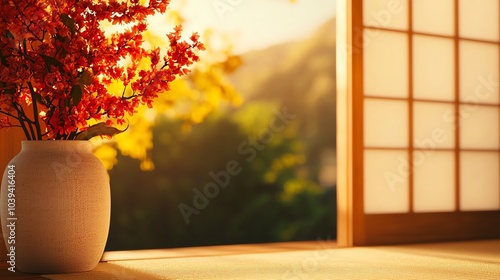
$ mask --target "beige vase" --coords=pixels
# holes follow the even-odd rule
[[[108,235],[110,219],[110,190],[108,174],[99,160],[92,153],[89,141],[22,141],[22,151],[12,159],[5,171],[2,179],[0,199],[2,229],[10,260],[14,250],[15,269],[23,272],[34,273],[65,273],[93,270],[103,254]]]

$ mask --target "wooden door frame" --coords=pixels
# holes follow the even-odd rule
[[[453,212],[388,214],[364,214],[364,196],[363,159],[364,155],[363,136],[363,102],[364,98],[363,85],[363,0],[337,0],[337,154],[338,169],[337,198],[338,211],[337,216],[338,226],[337,239],[339,246],[377,245],[475,239],[500,238],[500,211],[478,211],[464,212],[457,210]],[[410,200],[412,197],[412,189],[410,183]],[[412,65],[410,60],[410,74]]]

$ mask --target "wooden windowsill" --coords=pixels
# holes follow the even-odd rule
[[[156,249],[121,251],[112,251],[104,252],[101,261],[138,260],[150,259],[171,258],[200,257],[217,256],[243,254],[267,253],[293,251],[306,250],[313,250],[318,245],[318,241],[304,241],[302,242],[286,242],[274,243],[252,244],[225,245],[215,246],[190,247],[178,248]],[[332,248],[337,246],[336,242],[330,240],[329,244]]]

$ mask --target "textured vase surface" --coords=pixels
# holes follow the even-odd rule
[[[2,230],[8,253],[11,246],[15,246],[15,269],[23,272],[34,273],[66,273],[93,270],[98,263],[104,250],[108,235],[110,219],[110,195],[109,176],[100,161],[92,153],[89,141],[22,141],[22,151],[12,159],[3,175],[0,199]],[[14,174],[15,184],[11,185],[10,190],[14,185],[15,203],[14,213],[8,209],[9,175]],[[15,244],[7,244],[12,233],[6,226],[15,219]]]

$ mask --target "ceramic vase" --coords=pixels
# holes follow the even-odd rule
[[[9,261],[14,260],[15,269],[26,273],[65,273],[86,271],[94,269],[102,256],[108,236],[110,219],[110,195],[109,176],[100,161],[92,153],[90,142],[86,141],[23,141],[21,152],[12,159],[4,172],[1,184],[0,202],[2,230],[7,249]]]

